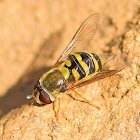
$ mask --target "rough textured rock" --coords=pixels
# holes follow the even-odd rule
[[[32,139],[46,139],[79,139],[83,140],[88,139],[116,139],[120,140],[125,139],[132,139],[137,140],[140,136],[140,104],[139,106],[140,98],[140,13],[139,8],[140,4],[138,0],[114,0],[112,3],[110,0],[102,1],[81,1],[77,0],[73,2],[69,1],[65,2],[61,1],[52,1],[42,0],[38,2],[34,0],[26,1],[22,0],[18,1],[14,0],[5,0],[0,2],[0,44],[1,48],[0,53],[0,79],[1,83],[0,96],[0,139],[8,140],[9,139]],[[100,26],[96,35],[90,46],[91,52],[100,53],[104,52],[121,53],[127,53],[132,60],[131,64],[127,68],[120,72],[124,76],[113,76],[99,81],[83,87],[79,89],[83,96],[87,98],[93,104],[100,107],[100,110],[85,102],[79,97],[72,92],[68,95],[61,98],[61,108],[59,114],[59,120],[56,122],[55,112],[58,106],[58,102],[47,106],[39,106],[31,105],[31,101],[26,99],[27,95],[31,94],[33,88],[33,83],[46,71],[52,66],[70,40],[77,29],[84,20],[91,14],[96,12],[100,13],[101,17]]]

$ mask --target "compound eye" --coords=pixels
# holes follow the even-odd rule
[[[39,98],[41,102],[45,103],[46,104],[51,104],[52,102],[50,99],[49,95],[45,92],[47,91],[41,90]]]

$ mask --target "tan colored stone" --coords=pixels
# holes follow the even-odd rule
[[[112,140],[115,139],[119,140],[126,139],[130,140],[132,139],[137,140],[140,136],[140,128],[139,124],[140,112],[139,114],[140,106],[139,104],[140,100],[140,43],[139,39],[140,33],[140,16],[138,11],[140,4],[137,0],[92,1],[89,0],[85,1],[48,1],[44,0],[38,1],[32,0],[28,1],[22,0],[18,1],[14,0],[4,0],[0,2],[0,44],[1,48],[0,53],[0,79],[1,83],[0,94],[0,113],[1,117],[0,122],[0,139],[7,140],[37,140],[62,139],[89,140],[100,139],[104,140],[108,139]],[[82,94],[86,98],[93,104],[101,108],[99,110],[85,102],[71,91],[71,95],[74,99],[67,95],[61,98],[61,108],[59,114],[59,120],[56,122],[55,111],[58,107],[58,102],[56,101],[53,109],[53,104],[45,106],[39,106],[31,105],[31,101],[26,100],[27,95],[31,94],[32,90],[33,84],[39,77],[53,65],[80,25],[88,16],[96,12],[100,13],[101,17],[100,26],[96,35],[90,46],[92,52],[101,53],[105,51],[110,51],[114,53],[126,52],[132,60],[131,65],[119,73],[124,75],[122,76],[113,76],[88,85],[78,89]]]

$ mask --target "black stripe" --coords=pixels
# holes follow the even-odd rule
[[[71,75],[72,71],[71,73],[72,69],[76,69],[76,70],[80,75],[80,76],[79,80],[85,77],[86,75],[86,74],[83,68],[80,64],[77,59],[74,55],[69,55],[68,59],[70,60],[71,64],[70,68],[69,66],[68,68],[65,64],[65,68],[66,66],[69,70]]]
[[[82,58],[82,60],[87,59],[90,57],[86,54],[88,53],[82,52],[80,54]]]
[[[89,69],[89,74],[91,74],[95,72],[95,66],[92,58],[89,57],[92,57],[88,55],[90,54],[83,52],[81,53],[82,61],[84,61],[86,63]]]
[[[102,68],[101,60],[100,59],[96,54],[92,53],[92,54],[97,61],[99,66],[99,70],[103,69]]]

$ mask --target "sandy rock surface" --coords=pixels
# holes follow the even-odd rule
[[[0,86],[0,139],[7,140],[18,140],[22,139],[35,140],[57,139],[64,140],[70,139],[81,140],[91,140],[98,139],[104,140],[109,139],[126,140],[138,140],[140,137],[140,2],[137,0],[91,1],[92,0],[82,1],[78,0],[74,1],[52,1],[42,0],[38,1],[32,0],[28,1],[20,0],[4,0],[0,2]],[[42,106],[32,105],[32,101],[26,99],[26,96],[32,94],[34,82],[45,72],[51,68],[82,22],[93,13],[100,13],[101,18],[99,28],[90,46],[91,52],[100,53],[106,52],[119,53],[126,53],[132,60],[129,66],[119,73],[120,75],[107,78],[80,88],[77,90],[94,105],[100,107],[100,110],[87,103],[73,92],[61,98],[61,107],[57,122],[55,115],[58,105],[58,101],[46,106]]]

